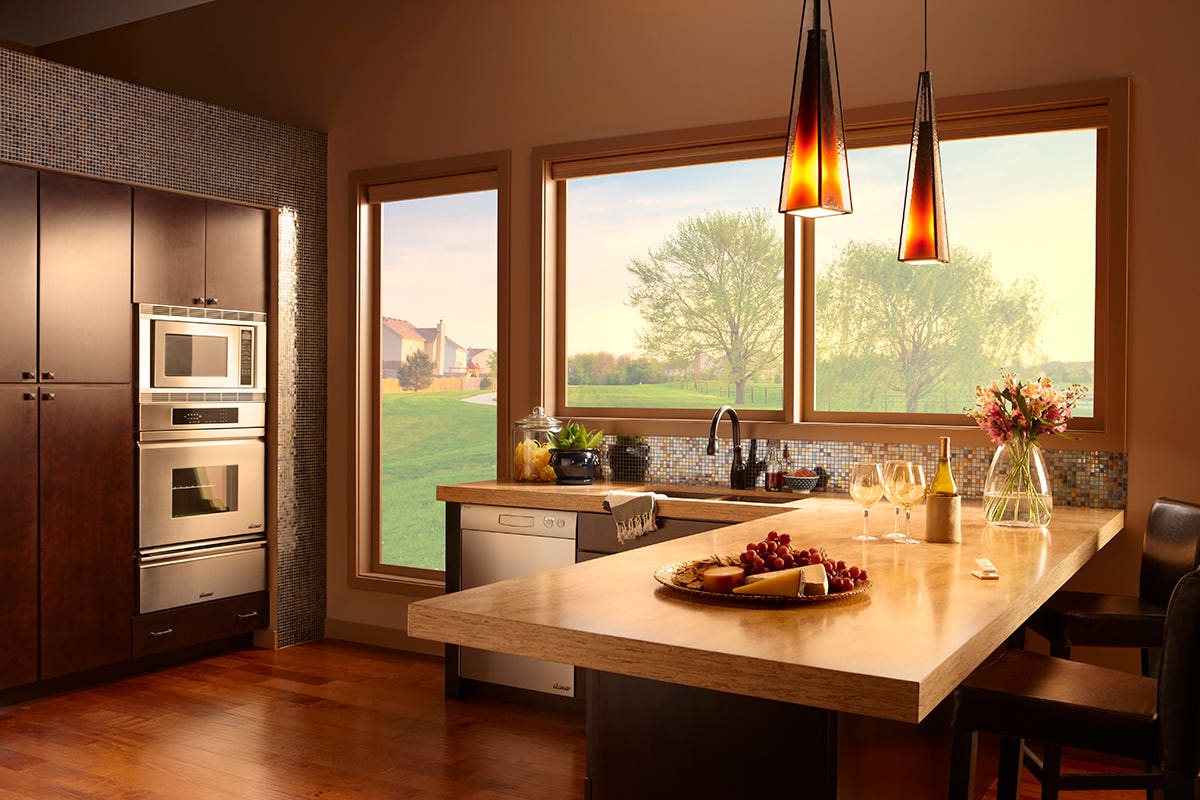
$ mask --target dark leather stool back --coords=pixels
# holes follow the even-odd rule
[[[1163,497],[1157,500],[1152,507],[1148,518],[1142,556],[1139,585],[1139,596],[1165,607],[1170,599],[1172,590],[1183,575],[1200,566],[1200,506],[1187,502]]]
[[[1196,778],[1200,775],[1200,571],[1191,571],[1180,580],[1171,598],[1168,611],[1158,689],[1158,712],[1161,747],[1161,765],[1167,797],[1186,796],[1187,789],[1177,795],[1171,791],[1172,783],[1180,787],[1190,787],[1192,792],[1200,792]]]

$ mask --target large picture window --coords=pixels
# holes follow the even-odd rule
[[[953,201],[950,208],[951,256],[949,264],[911,266],[897,261],[898,224],[906,178],[908,146],[900,145],[849,150],[849,164],[855,179],[855,214],[821,220],[814,231],[815,298],[813,409],[824,412],[865,412],[895,414],[955,414],[973,402],[975,384],[992,380],[1003,365],[1025,376],[1048,375],[1058,384],[1080,383],[1094,389],[1095,351],[1097,133],[1094,128],[943,141],[941,149],[945,192]],[[1091,416],[1093,392],[1076,409],[1077,416]]]
[[[721,403],[733,403],[749,420],[781,425],[766,434],[783,438],[891,439],[901,434],[927,440],[914,424],[973,431],[963,415],[978,383],[990,383],[1005,368],[1089,387],[1071,429],[1089,434],[1083,447],[1118,450],[1123,446],[1125,294],[1128,158],[1128,82],[1118,80],[943,100],[938,107],[952,261],[947,265],[909,266],[896,260],[913,112],[908,104],[855,111],[846,117],[854,214],[798,222],[776,213],[783,127],[757,123],[539,148],[533,156],[542,173],[548,280],[555,284],[553,409],[559,414],[594,420],[619,433],[691,433],[684,421],[706,418]]]
[[[566,290],[566,402],[572,408],[638,409],[709,408],[726,401],[745,408],[782,410],[783,398],[784,219],[765,203],[779,183],[777,159],[753,159],[582,177],[567,181]]]

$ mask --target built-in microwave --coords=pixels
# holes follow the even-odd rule
[[[236,392],[250,394],[266,392],[266,319],[263,313],[142,304],[139,309],[139,389],[143,394],[161,392]]]

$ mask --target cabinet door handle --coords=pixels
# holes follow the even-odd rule
[[[55,393],[51,392],[44,392],[42,395],[42,400],[47,401],[51,401],[55,400]]]
[[[256,611],[252,611],[248,613],[238,613],[237,616],[240,619],[248,619],[256,617],[259,613]]]
[[[46,371],[42,373],[42,378],[45,380],[51,380],[55,379],[55,373],[50,371]]]
[[[206,298],[200,297],[193,297],[193,304],[203,304],[206,302]]]
[[[29,400],[36,400],[37,398],[36,393],[30,392],[23,392],[23,399],[28,401]]]
[[[150,631],[148,635],[155,637],[160,637],[174,633],[172,628],[168,628],[163,630],[157,631]]]
[[[22,380],[31,380],[36,379],[36,371],[22,371]]]
[[[205,299],[207,304],[215,305],[219,303],[219,299],[215,297]]]

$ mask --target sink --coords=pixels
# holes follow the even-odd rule
[[[655,490],[666,495],[668,499],[689,499],[712,500],[728,502],[744,502],[778,504],[786,503],[803,498],[807,495],[788,493],[743,493],[721,494],[719,489],[707,492],[682,490],[678,491],[662,488]]]

